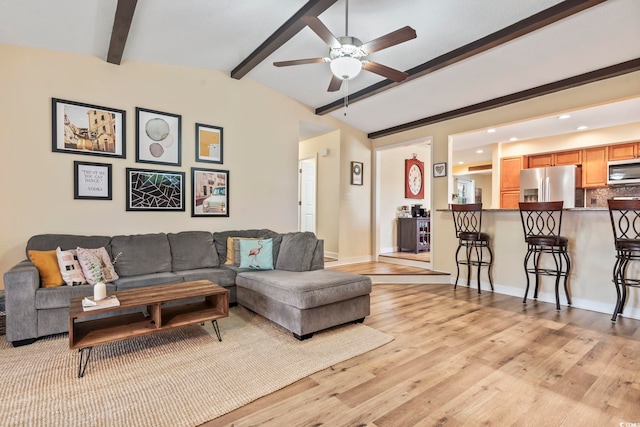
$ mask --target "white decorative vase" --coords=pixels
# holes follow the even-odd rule
[[[104,299],[106,296],[106,286],[104,282],[99,282],[94,285],[94,300],[98,301]]]

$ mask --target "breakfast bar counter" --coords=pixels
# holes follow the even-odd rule
[[[568,249],[572,265],[569,278],[569,290],[574,307],[612,314],[616,304],[616,290],[611,278],[615,259],[614,242],[608,208],[594,207],[596,208],[572,208],[563,210],[561,234],[569,239]],[[526,278],[523,261],[527,250],[519,209],[483,209],[482,229],[491,236],[494,255],[494,263],[492,273],[495,292],[516,296],[523,297],[526,285]],[[454,256],[458,243],[455,237],[453,219],[450,209],[437,209],[434,215],[438,225],[433,228],[432,232],[437,250],[432,255],[435,270],[452,272],[455,281],[456,266]],[[640,289],[630,289],[623,316],[640,319]],[[555,302],[555,278],[541,277],[539,300],[547,302]],[[483,273],[481,280],[483,294],[490,289],[487,275]],[[640,276],[640,266],[631,265],[629,269],[629,277]],[[561,298],[562,310],[566,309],[566,301]],[[475,287],[474,274],[471,287]],[[461,278],[467,272],[461,270]],[[530,298],[528,305],[534,304]],[[543,255],[541,262],[546,261]]]

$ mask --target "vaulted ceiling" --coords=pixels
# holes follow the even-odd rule
[[[328,46],[300,18],[306,15],[317,16],[336,37],[345,35],[345,0],[241,0],[0,0],[0,43],[28,46],[95,56],[114,64],[123,64],[134,60],[206,68],[229,73],[230,78],[254,80],[311,107],[319,114],[329,114],[367,133],[372,138],[598,80],[640,70],[640,0],[428,0],[350,0],[348,12],[349,34],[366,42],[408,25],[417,31],[417,38],[371,54],[368,59],[408,73],[405,82],[396,83],[365,70],[337,92],[327,92],[331,74],[328,63],[320,63],[276,68],[272,62],[328,56]],[[347,88],[349,99],[348,109],[343,106]]]

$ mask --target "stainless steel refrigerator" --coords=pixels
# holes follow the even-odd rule
[[[552,167],[523,169],[520,173],[520,202],[527,202],[564,201],[564,208],[580,207],[584,206],[584,191],[581,187],[581,167],[574,165],[556,166]]]

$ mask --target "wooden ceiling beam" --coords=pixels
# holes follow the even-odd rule
[[[240,79],[248,73],[294,36],[306,26],[300,19],[304,16],[318,16],[331,6],[337,2],[337,0],[312,0],[307,3],[279,28],[255,50],[235,68],[231,71],[231,78]]]
[[[137,3],[137,0],[118,0],[111,37],[107,58],[107,62],[118,65],[120,65],[128,36],[133,17]]]
[[[379,138],[448,120],[484,111],[560,91],[633,72],[640,70],[640,57],[632,60],[554,82],[468,106],[421,119],[368,134],[368,138],[373,139]]]
[[[410,76],[401,83],[386,79],[352,94],[348,96],[349,104],[360,101],[404,83],[431,73],[483,52],[549,25],[567,17],[602,3],[607,0],[566,0],[560,3],[486,36],[410,69],[406,71]],[[343,107],[345,99],[341,98],[329,104],[319,107],[314,111],[319,115],[323,115]]]

